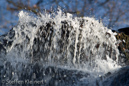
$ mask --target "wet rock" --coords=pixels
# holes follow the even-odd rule
[[[55,67],[49,66],[45,68],[46,67],[41,67],[40,64],[36,63],[33,67],[32,64],[28,65],[26,66],[28,67],[22,67],[22,70],[26,70],[24,71],[19,73],[19,80],[17,81],[24,81],[24,83],[20,84],[19,85],[16,81],[13,85],[14,86],[20,85],[21,86],[33,86],[31,85],[39,86],[43,85],[48,86],[64,86],[68,85],[66,86],[76,85],[74,86],[81,84],[85,85],[85,83],[79,80],[84,77],[88,77],[89,75],[90,74],[81,71],[75,70],[71,70]],[[8,70],[3,67],[0,67],[1,71],[0,74],[1,78],[0,76],[0,84],[1,86],[3,85],[7,85],[5,84],[9,81],[6,80],[10,80],[13,81],[16,80],[12,77],[15,77],[12,75],[13,71],[15,75],[15,72],[19,72],[16,70],[12,70],[9,68],[10,71],[8,73]],[[3,72],[2,74],[3,71],[2,70],[5,70],[5,74],[3,75],[2,76]],[[39,81],[39,84],[35,82],[34,81]],[[29,81],[33,81],[33,83],[33,84],[29,82]],[[4,83],[1,82],[4,81],[8,81]],[[5,64],[8,65],[8,64],[9,63]],[[9,78],[10,76],[11,78]]]
[[[104,81],[102,85],[103,86],[128,86],[129,84],[129,66],[122,68],[116,72],[108,76]]]

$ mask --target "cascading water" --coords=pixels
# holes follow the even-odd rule
[[[119,52],[117,48],[117,41],[115,37],[116,33],[113,33],[111,30],[104,27],[102,23],[98,21],[93,18],[85,17],[82,18],[74,17],[69,13],[65,14],[60,9],[57,13],[47,14],[48,13],[41,14],[41,17],[37,17],[33,16],[26,12],[21,11],[19,14],[19,22],[17,26],[12,29],[6,36],[1,37],[1,39],[6,39],[8,44],[4,46],[5,54],[0,53],[1,77],[0,82],[1,80],[1,85],[6,86],[4,85],[12,86],[16,85],[29,86],[80,86],[86,85],[91,86],[101,86],[103,81],[99,78],[105,75],[111,73],[120,68],[118,64],[118,58]],[[1,40],[1,44],[5,44]]]

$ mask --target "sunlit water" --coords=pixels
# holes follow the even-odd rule
[[[38,80],[44,80],[44,83],[40,83],[39,86],[43,86],[45,85],[49,86],[51,84],[47,84],[52,80],[53,74],[55,78],[56,77],[55,72],[49,71],[51,73],[46,76],[44,74],[45,70],[49,67],[55,68],[58,72],[62,74],[62,69],[63,71],[64,75],[62,75],[66,77],[69,76],[76,78],[78,79],[74,81],[73,79],[68,78],[68,83],[65,79],[63,83],[63,77],[61,82],[57,80],[53,81],[53,85],[62,86],[62,85],[67,86],[76,86],[80,85],[80,86],[84,85],[95,86],[101,85],[102,81],[101,80],[96,83],[97,80],[101,77],[108,73],[111,73],[117,70],[122,67],[118,64],[118,58],[119,52],[117,46],[116,46],[118,42],[117,41],[115,37],[116,33],[114,33],[100,22],[99,21],[94,19],[95,18],[83,17],[84,18],[75,17],[71,14],[67,13],[67,14],[62,12],[61,10],[57,11],[57,12],[50,14],[45,13],[41,14],[41,17],[37,17],[29,14],[29,13],[21,11],[19,14],[19,22],[17,26],[12,29],[16,32],[13,38],[5,37],[9,41],[13,41],[11,45],[12,46],[6,47],[7,53],[7,54],[2,56],[0,62],[2,66],[4,66],[1,72],[3,78],[2,79],[6,81],[5,85],[9,81],[6,80],[19,80],[30,79],[34,77],[30,75],[35,75],[35,79],[38,76]],[[36,68],[39,67],[37,70],[34,68],[37,63],[38,65]],[[26,74],[32,77],[26,77],[25,74]],[[37,73],[36,71],[40,71],[40,72]],[[36,75],[39,73],[40,76]],[[76,74],[81,74],[77,76]],[[79,79],[77,77],[81,76]],[[9,86],[13,85],[8,83],[10,85]],[[73,83],[76,82],[75,84]],[[29,84],[32,85],[34,84]]]

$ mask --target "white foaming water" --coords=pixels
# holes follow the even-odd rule
[[[85,17],[81,18],[75,17],[69,13],[65,14],[60,9],[57,13],[47,14],[48,13],[41,14],[41,17],[37,17],[33,16],[26,12],[21,11],[19,14],[19,24],[15,27],[13,28],[15,32],[14,40],[13,41],[12,46],[8,48],[6,58],[6,62],[9,61],[13,67],[17,70],[21,70],[21,68],[17,67],[17,64],[22,63],[26,65],[31,64],[37,62],[41,64],[41,66],[47,66],[49,65],[67,69],[70,70],[81,70],[81,71],[89,73],[91,75],[88,77],[83,77],[80,81],[82,80],[86,83],[91,83],[91,85],[97,85],[92,83],[93,82],[99,77],[109,72],[112,72],[120,68],[118,64],[118,58],[119,52],[116,45],[117,41],[115,37],[116,33],[114,33],[100,22],[99,21],[94,19],[94,18]],[[17,80],[19,76],[17,73]],[[19,71],[22,72],[24,71]]]

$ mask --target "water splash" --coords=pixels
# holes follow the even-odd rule
[[[11,46],[7,48],[7,53],[5,57],[2,58],[6,58],[3,63],[5,69],[9,66],[11,70],[6,70],[7,71],[11,71],[13,80],[14,79],[18,79],[17,80],[21,78],[22,74],[28,72],[27,74],[31,74],[34,69],[30,66],[27,65],[34,65],[38,63],[39,63],[40,67],[39,70],[43,70],[45,66],[45,68],[49,66],[65,69],[70,70],[75,70],[82,71],[89,74],[89,77],[85,77],[85,76],[80,79],[80,81],[84,81],[87,84],[92,83],[90,84],[95,85],[97,84],[92,84],[97,78],[109,72],[112,72],[120,67],[118,64],[118,58],[119,52],[116,45],[117,41],[115,37],[116,33],[114,33],[100,22],[99,21],[94,19],[94,18],[85,17],[81,18],[75,17],[68,13],[67,14],[63,13],[60,9],[56,12],[51,14],[46,14],[48,13],[41,14],[41,17],[37,17],[33,16],[26,12],[21,11],[19,14],[19,22],[17,26],[12,29],[15,31],[15,35],[12,39],[8,38],[7,37],[8,42],[9,40],[13,40]],[[22,70],[22,69],[26,70],[27,67],[29,67],[28,71],[24,72]],[[4,75],[8,75],[5,79],[9,78],[9,73],[5,72],[7,73]],[[52,79],[52,76],[48,76],[50,77],[46,77],[46,80],[51,77]],[[40,77],[43,78],[45,77]]]

